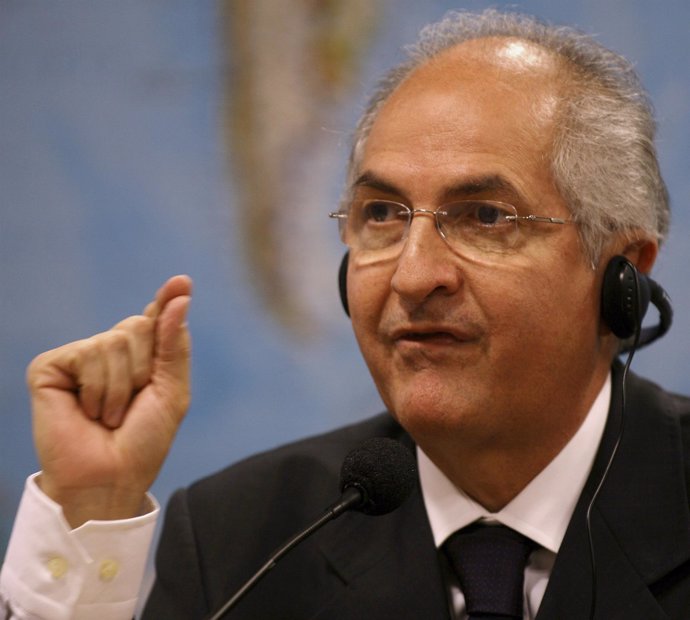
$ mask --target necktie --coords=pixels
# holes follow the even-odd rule
[[[470,620],[489,619],[523,619],[523,593],[524,571],[529,553],[537,546],[532,541],[506,526],[473,524],[454,533],[443,545],[443,549],[459,579],[461,588],[465,598],[467,611]]]

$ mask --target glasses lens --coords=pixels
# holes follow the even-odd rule
[[[473,249],[480,252],[493,253],[503,252],[513,247],[517,237],[517,225],[515,208],[508,204],[490,201],[463,201],[446,205],[437,212],[440,231],[450,244],[458,247],[458,250]]]
[[[353,203],[347,218],[347,229],[345,240],[348,245],[367,250],[373,250],[384,249],[396,244],[404,237],[410,211],[406,206],[397,203],[381,200],[367,200]]]
[[[502,202],[482,200],[466,200],[448,204],[439,208],[435,213],[438,229],[444,239],[460,254],[482,259],[507,252],[515,247],[518,237],[517,212],[513,206]],[[405,238],[410,221],[415,212],[405,205],[387,200],[367,199],[352,202],[349,211],[331,215],[338,218],[342,240],[351,248],[364,251],[370,260],[381,260],[389,257],[401,247],[400,242]],[[420,210],[429,214],[433,212]]]

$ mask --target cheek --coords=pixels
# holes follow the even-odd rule
[[[351,265],[348,270],[347,279],[347,294],[353,328],[355,335],[367,362],[369,362],[370,349],[376,344],[378,327],[383,310],[389,297],[390,285],[390,276],[380,270],[359,267]]]
[[[545,273],[540,285],[533,288],[539,306],[543,308],[544,321],[553,323],[562,329],[570,327],[575,330],[587,329],[594,333],[598,330],[599,316],[600,290],[593,273],[585,269],[581,269],[563,273],[556,270]]]
[[[359,320],[371,316],[380,312],[380,308],[385,302],[387,296],[386,292],[389,288],[384,278],[378,277],[374,274],[354,268],[350,268],[348,272],[347,283],[348,300],[352,316]]]
[[[387,306],[390,302],[390,283],[392,275],[379,266],[375,269],[366,267],[348,270],[348,299],[353,330],[360,350],[374,382],[386,407],[392,410],[396,407],[391,397],[391,392],[395,392],[395,372],[392,353],[389,346],[381,338],[379,327]]]
[[[356,329],[361,325],[366,325],[378,321],[391,295],[391,285],[397,262],[393,260],[386,260],[378,262],[364,262],[358,256],[357,251],[351,250],[349,256],[349,262],[346,277],[347,296],[351,314]]]
[[[504,355],[512,357],[515,366],[515,359],[530,358],[539,366],[539,359],[544,361],[546,371],[551,357],[560,355],[563,348],[595,347],[599,329],[599,294],[591,274],[581,274],[577,271],[564,274],[556,270],[546,269],[536,276],[534,271],[515,271],[509,274],[501,286],[486,287],[479,281],[475,290],[478,304],[483,310],[490,332],[490,346],[494,355]]]

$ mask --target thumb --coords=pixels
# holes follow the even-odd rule
[[[172,299],[166,304],[157,318],[154,357],[153,381],[169,380],[186,383],[188,380],[191,343],[186,319],[191,299],[190,295],[181,295]]]

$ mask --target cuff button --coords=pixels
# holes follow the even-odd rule
[[[120,567],[118,562],[112,559],[108,559],[102,561],[100,565],[99,572],[99,579],[104,582],[109,582],[113,580],[117,575]]]
[[[67,560],[61,557],[53,557],[47,561],[47,567],[52,577],[57,580],[62,578],[66,574],[68,570],[68,564]]]

